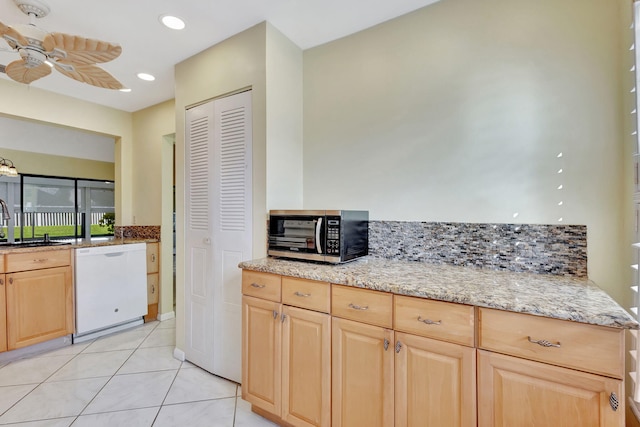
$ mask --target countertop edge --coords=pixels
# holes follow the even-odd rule
[[[447,266],[417,262],[384,260],[369,258],[360,262],[332,265],[280,259],[268,257],[239,263],[238,268],[259,272],[270,273],[355,287],[435,300],[508,311],[619,329],[640,329],[638,322],[603,290],[589,279],[539,274],[506,272],[468,267]],[[405,283],[400,283],[397,278],[408,272],[412,274]],[[553,298],[554,291],[564,298]]]

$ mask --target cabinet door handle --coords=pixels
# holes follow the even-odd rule
[[[275,310],[273,310],[273,317],[275,320],[278,316],[278,312]]]
[[[370,308],[367,306],[362,306],[356,305],[352,303],[351,302],[348,306],[353,309],[358,310],[367,310]]]
[[[299,297],[310,297],[311,295],[312,294],[306,293],[302,293],[298,291],[297,291],[293,294]]]
[[[13,277],[9,278],[9,284],[13,284],[13,278],[11,278]]]
[[[613,411],[617,411],[617,410],[619,406],[619,402],[618,398],[616,394],[612,392],[609,399],[610,405],[613,410]]]
[[[4,279],[0,279],[0,286],[3,285],[4,285]]]
[[[384,340],[384,350],[387,351],[390,343],[388,339],[386,337]]]
[[[546,340],[535,340],[530,337],[532,336],[528,336],[528,341],[532,343],[537,344],[544,347],[551,347],[558,348],[562,347],[560,342],[554,343],[551,342]]]
[[[151,254],[151,260],[152,262],[156,262],[156,256],[155,254]]]
[[[402,345],[400,341],[397,341],[395,348],[396,353],[399,353],[401,351]]]
[[[251,284],[252,287],[260,289],[265,287],[267,285],[262,284],[252,283]]]
[[[417,319],[420,322],[422,322],[428,325],[441,325],[441,320],[435,321],[429,320],[431,319],[424,319],[419,315]]]
[[[281,321],[283,324],[287,316],[286,314],[282,313],[281,316]]]
[[[152,294],[155,293],[155,286],[152,285],[152,289],[151,292]]]

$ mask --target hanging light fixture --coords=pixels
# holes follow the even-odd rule
[[[5,175],[5,176],[14,177],[18,176],[18,172],[13,163],[11,160],[3,158],[0,157],[0,176]]]

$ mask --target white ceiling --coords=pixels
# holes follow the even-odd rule
[[[439,0],[108,0],[44,0],[51,9],[50,14],[35,23],[45,31],[71,34],[120,44],[123,48],[123,54],[113,61],[100,65],[133,91],[129,93],[98,88],[72,80],[56,72],[35,82],[31,86],[131,112],[174,98],[174,65],[233,35],[264,21],[271,23],[302,49],[307,49],[345,36],[433,3]],[[18,9],[13,0],[0,0],[0,21],[6,25],[26,24],[30,19]],[[180,31],[169,30],[159,23],[159,17],[164,14],[172,14],[184,18],[188,27]],[[0,64],[4,65],[19,58],[18,53],[7,51],[8,45],[2,40],[0,44]],[[156,76],[155,82],[143,82],[136,77],[137,72],[147,72]],[[5,74],[0,73],[0,78],[9,79]]]

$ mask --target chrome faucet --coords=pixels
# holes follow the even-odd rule
[[[0,199],[0,203],[2,214],[2,221],[5,222],[9,221],[10,220],[10,216],[8,208],[6,203],[4,200]]]

